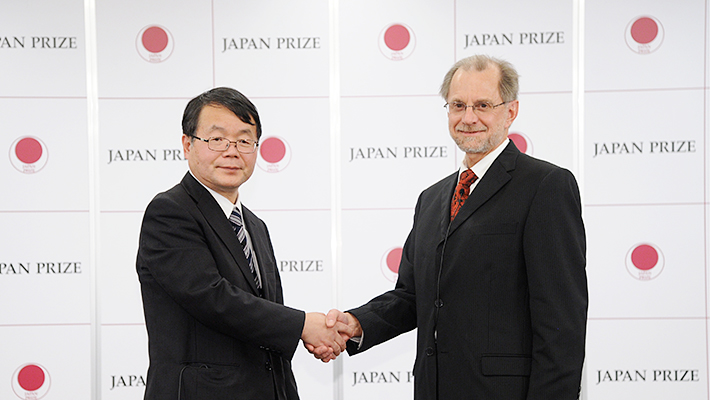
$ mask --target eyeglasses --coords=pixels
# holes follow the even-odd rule
[[[471,107],[473,112],[479,115],[483,114],[509,102],[510,101],[505,101],[501,103],[496,105],[492,105],[487,102],[478,102],[472,105],[468,105],[462,102],[456,101],[444,104],[444,108],[446,108],[450,114],[464,114],[467,108]]]
[[[227,151],[230,146],[230,144],[234,144],[237,149],[239,153],[246,154],[254,153],[258,146],[258,142],[246,139],[239,139],[235,141],[231,141],[225,138],[221,137],[212,137],[208,139],[204,139],[193,135],[192,137],[198,139],[207,143],[209,149],[213,151],[222,152]]]

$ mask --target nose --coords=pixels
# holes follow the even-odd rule
[[[241,154],[237,149],[237,144],[235,143],[230,142],[229,147],[223,153],[224,155],[235,156],[241,156]]]
[[[466,124],[472,124],[478,121],[478,116],[474,111],[474,107],[466,107],[466,108],[463,113],[462,118],[462,122]]]

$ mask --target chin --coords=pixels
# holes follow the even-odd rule
[[[457,141],[456,143],[460,150],[466,153],[483,153],[487,151],[490,146],[487,145],[487,143],[481,143],[478,141]]]

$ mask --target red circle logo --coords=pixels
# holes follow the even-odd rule
[[[11,146],[9,155],[11,163],[19,172],[30,174],[35,173],[41,170],[46,164],[48,160],[48,153],[46,145],[37,137],[25,136],[15,140]]]
[[[665,261],[663,254],[658,246],[650,243],[641,243],[634,246],[627,252],[626,261],[626,267],[628,272],[636,279],[644,281],[650,280],[656,278],[662,271],[664,267]]]
[[[659,258],[658,252],[655,248],[647,244],[643,244],[638,246],[632,250],[631,259],[634,266],[640,270],[647,271],[651,269],[657,265]]]
[[[31,363],[23,365],[16,369],[12,378],[12,389],[19,399],[41,399],[47,394],[51,386],[50,376],[46,368],[38,364]]]
[[[405,24],[397,23],[385,27],[380,34],[379,39],[379,48],[383,55],[393,61],[400,61],[410,56],[414,52],[416,42],[413,30]]]
[[[403,247],[395,247],[386,251],[382,259],[381,266],[381,270],[386,279],[392,282],[396,282],[398,275],[399,268],[401,261],[403,251]]]
[[[517,132],[513,132],[508,135],[508,138],[512,141],[519,151],[526,154],[531,155],[533,154],[532,142],[527,136],[521,133]]]
[[[652,19],[647,17],[643,17],[638,19],[632,24],[630,32],[633,39],[638,43],[643,44],[647,44],[653,41],[657,37],[659,29],[658,24]]]
[[[35,365],[27,365],[20,370],[18,374],[17,380],[19,384],[24,390],[31,391],[35,391],[43,385],[45,381],[45,375],[43,370],[39,366]]]
[[[406,48],[410,40],[410,36],[409,32],[406,27],[398,24],[395,24],[386,29],[384,36],[384,40],[387,47],[391,50],[396,51],[400,51]]]
[[[156,26],[151,26],[142,33],[141,40],[144,48],[150,52],[155,53],[159,53],[166,49],[167,45],[168,47],[169,40],[167,32],[163,28]]]
[[[140,30],[136,39],[136,47],[139,54],[144,60],[153,63],[159,63],[168,59],[172,53],[174,48],[174,40],[169,30],[163,26],[155,25],[149,25]]]
[[[276,163],[282,160],[286,154],[286,147],[283,141],[275,137],[272,137],[265,140],[260,146],[260,154],[264,160],[270,163]]]
[[[386,264],[389,270],[394,273],[398,273],[399,267],[401,261],[403,249],[399,247],[393,249],[387,254],[386,259]]]
[[[282,171],[289,165],[291,158],[291,151],[289,145],[283,138],[273,136],[263,140],[259,146],[259,158],[257,158],[257,165],[263,170],[267,172],[274,173]]]
[[[662,44],[664,37],[664,31],[663,26],[659,20],[651,16],[642,16],[633,19],[627,26],[625,34],[625,39],[628,47],[633,51],[639,54],[649,54],[657,50]]]
[[[38,140],[34,138],[30,137],[25,137],[20,140],[17,144],[15,148],[15,153],[18,159],[24,163],[28,164],[32,164],[36,162],[41,158],[42,154],[42,146]]]

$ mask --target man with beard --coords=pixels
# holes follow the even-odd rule
[[[355,333],[355,339],[348,341],[348,354],[356,354],[417,327],[417,351],[414,369],[414,396],[415,400],[454,399],[557,400],[578,398],[584,355],[588,295],[585,268],[585,238],[578,187],[570,171],[521,153],[507,137],[509,128],[518,114],[518,74],[508,62],[485,56],[474,56],[458,61],[446,75],[440,93],[447,103],[450,135],[466,155],[459,170],[424,191],[417,202],[413,227],[405,243],[396,288],[347,313],[331,309],[327,324],[346,323]]]

